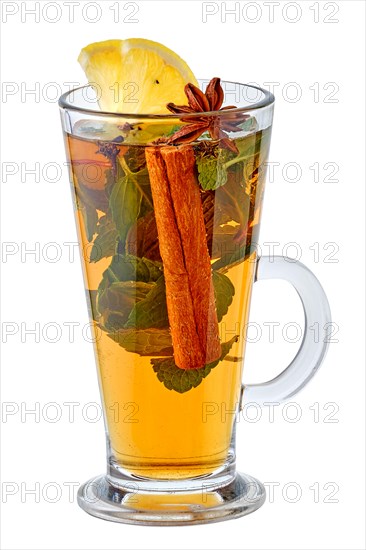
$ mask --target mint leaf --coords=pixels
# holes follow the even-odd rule
[[[150,328],[142,330],[130,329],[122,329],[112,333],[109,333],[108,336],[129,352],[136,353],[142,356],[160,356],[171,355],[173,351],[170,332],[168,329],[163,330],[154,328]]]
[[[114,254],[110,266],[104,271],[102,280],[98,287],[96,303],[101,327],[108,331],[118,330],[123,327],[128,320],[131,313],[134,308],[138,303],[146,298],[150,291],[154,288],[155,284],[162,276],[161,264],[157,262],[153,262],[144,258],[138,258],[131,255]]]
[[[90,262],[96,262],[103,258],[112,256],[116,251],[117,238],[118,234],[117,230],[113,221],[108,215],[104,215],[99,219],[98,224],[96,229],[97,235],[94,241],[92,249],[90,255]]]
[[[125,281],[155,282],[162,276],[162,264],[145,258],[141,258],[131,255],[115,254],[112,258],[110,265],[104,273],[99,289],[103,289],[114,282]]]
[[[221,274],[227,272],[230,268],[239,263],[248,259],[251,254],[255,251],[258,241],[259,228],[259,224],[257,224],[250,229],[245,243],[241,246],[237,245],[234,249],[230,250],[225,253],[217,260],[212,264],[212,269],[215,271],[219,271]]]
[[[215,190],[224,185],[227,180],[227,171],[225,166],[225,162],[232,157],[232,153],[218,146],[217,144],[213,145],[210,143],[202,142],[195,147],[196,157],[196,162],[198,174],[198,178],[201,188],[206,191],[211,190]]]
[[[116,180],[110,194],[109,203],[110,211],[121,241],[124,243],[128,230],[138,217],[140,211],[142,196],[141,192],[136,185],[134,180],[129,173],[125,174],[118,163],[117,170],[117,175]]]
[[[197,158],[196,163],[198,171],[198,179],[202,189],[205,190],[214,190],[220,187],[226,183],[227,179],[227,173],[225,168],[220,163],[217,158],[213,157],[204,157],[200,158]]]
[[[228,309],[232,302],[235,293],[235,289],[229,278],[223,274],[222,274],[214,270],[213,275],[213,280],[217,314],[218,322],[220,322],[225,314],[227,313]]]
[[[90,243],[93,239],[93,237],[97,230],[98,215],[95,207],[89,205],[85,203],[79,207],[82,214],[87,239]]]
[[[156,328],[169,328],[169,322],[166,301],[165,281],[163,275],[151,289],[144,299],[136,303],[129,316],[125,328],[131,328],[144,329],[153,327]]]
[[[211,371],[215,367],[224,359],[229,352],[233,344],[238,341],[239,336],[235,336],[229,341],[222,344],[222,353],[219,359],[199,369],[192,369],[186,370],[178,368],[175,364],[173,356],[165,359],[152,359],[151,363],[159,381],[162,382],[167,389],[175,391],[179,393],[184,393],[198,386],[202,381]]]
[[[98,295],[98,311],[102,312],[102,316],[100,322],[107,331],[114,331],[123,328],[135,304],[144,299],[154,285],[154,283],[147,283],[139,281],[122,281],[113,283]]]

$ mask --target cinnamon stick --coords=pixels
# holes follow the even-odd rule
[[[161,257],[163,261],[166,289],[168,315],[172,338],[175,362],[178,367],[184,369],[199,368],[219,358],[221,351],[209,253],[207,247],[204,219],[199,190],[195,174],[195,161],[192,146],[186,145],[179,147],[170,146],[158,147],[150,147],[146,149],[146,156],[154,205]]]

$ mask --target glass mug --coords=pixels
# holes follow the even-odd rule
[[[297,394],[317,371],[326,353],[328,338],[315,343],[306,328],[316,322],[327,331],[330,315],[328,301],[316,277],[303,265],[280,256],[259,258],[256,252],[275,98],[269,92],[253,86],[224,82],[225,105],[234,107],[212,113],[152,115],[119,114],[100,111],[97,90],[89,85],[64,94],[59,101],[69,166],[87,298],[94,332],[95,352],[107,440],[107,474],[88,481],[79,490],[78,503],[89,514],[112,521],[150,525],[171,525],[204,523],[242,516],[259,508],[265,500],[264,486],[252,477],[235,471],[235,419],[245,402],[280,402]],[[291,364],[277,377],[263,384],[241,385],[245,342],[253,282],[265,279],[283,279],[292,284],[301,298],[305,316],[305,329],[300,349]],[[234,117],[240,124],[223,134],[236,142],[234,148],[206,133],[190,143],[171,145],[168,138],[188,123],[215,119],[225,129]],[[221,415],[221,407],[236,414]]]

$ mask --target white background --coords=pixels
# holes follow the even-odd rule
[[[73,24],[67,2],[2,2],[2,199],[3,278],[2,289],[3,362],[2,371],[2,544],[4,549],[150,549],[187,548],[218,549],[364,549],[364,318],[363,314],[364,246],[364,65],[363,50],[365,4],[361,1],[315,2],[211,2],[208,8],[198,1],[137,1],[138,11],[127,20],[134,8],[121,1],[117,15],[115,2],[94,2],[76,1]],[[76,61],[80,48],[93,41],[139,36],[163,42],[187,60],[196,75],[272,86],[277,99],[270,161],[276,164],[273,181],[268,181],[260,243],[277,242],[276,252],[297,255],[315,272],[328,294],[334,322],[339,328],[321,371],[296,399],[296,405],[277,407],[272,423],[265,408],[257,422],[250,422],[256,411],[251,411],[238,424],[238,467],[274,487],[274,496],[256,513],[234,521],[202,526],[171,528],[149,528],[109,523],[90,517],[78,508],[74,496],[79,483],[105,470],[103,421],[92,422],[97,409],[88,403],[99,402],[92,347],[84,340],[82,329],[88,322],[79,259],[70,260],[67,242],[77,242],[56,98],[57,94],[68,89],[67,83],[86,81]],[[268,282],[255,285],[251,317],[263,330],[258,342],[248,345],[245,382],[269,379],[288,363],[299,344],[285,341],[281,332],[286,323],[302,323],[301,305],[287,286]],[[270,343],[265,322],[279,321],[274,343]],[[74,343],[69,342],[67,322],[76,322]],[[39,323],[40,341],[25,331]],[[37,4],[40,11],[39,22],[28,12]],[[66,402],[77,403],[73,422]],[[205,8],[216,12],[202,21]],[[26,410],[37,407],[40,413],[26,415]],[[225,7],[238,10],[225,18]],[[319,167],[319,181],[315,181],[315,162]],[[41,175],[25,173],[33,168]],[[36,254],[24,254],[38,246]],[[53,263],[55,251],[62,257]],[[298,422],[288,421],[298,414]]]

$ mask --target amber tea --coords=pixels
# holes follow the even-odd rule
[[[245,350],[245,333],[255,266],[255,248],[259,227],[270,132],[269,128],[259,131],[254,130],[234,140],[231,149],[218,141],[199,139],[188,144],[174,144],[128,145],[128,136],[118,135],[112,140],[93,139],[67,134],[66,139],[75,195],[76,214],[83,254],[85,279],[95,331],[95,348],[113,465],[138,475],[161,479],[188,478],[210,473],[229,461],[235,413],[222,416],[217,405],[228,411],[236,411],[240,398],[243,359]],[[140,132],[132,127],[127,132],[134,132],[136,142]],[[255,119],[246,124],[255,128]]]

